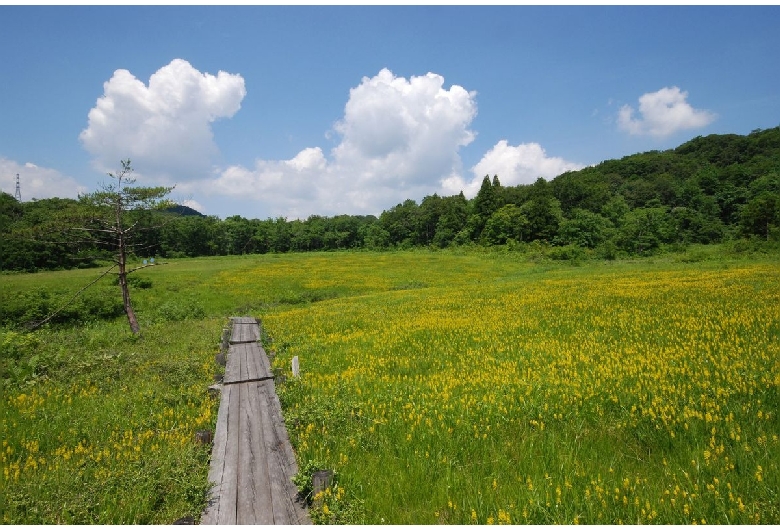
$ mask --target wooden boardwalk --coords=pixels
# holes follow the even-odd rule
[[[208,480],[214,484],[208,505],[200,524],[311,524],[307,511],[297,497],[297,489],[290,479],[297,473],[297,466],[285,427],[269,361],[259,342],[260,331],[258,322],[250,317],[232,318],[232,328]]]

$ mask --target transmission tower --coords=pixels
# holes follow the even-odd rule
[[[20,185],[20,178],[18,173],[16,176],[16,178],[15,199],[19,202],[23,201],[22,200],[21,198]]]

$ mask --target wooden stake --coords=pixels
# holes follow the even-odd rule
[[[200,430],[195,432],[195,438],[196,442],[200,445],[208,445],[212,443],[213,439],[213,435],[212,431],[208,430]]]
[[[320,470],[312,473],[312,498],[315,499],[318,493],[323,492],[331,485],[334,474],[333,470]],[[316,504],[320,504],[322,501],[316,501]]]

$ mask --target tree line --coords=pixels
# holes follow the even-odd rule
[[[376,215],[311,216],[304,220],[282,218],[252,219],[234,215],[223,220],[181,206],[161,211],[143,210],[126,213],[136,228],[136,254],[138,258],[215,256],[352,249],[383,249],[474,245],[519,247],[535,241],[543,242],[562,254],[584,252],[607,258],[622,254],[647,255],[671,244],[714,243],[740,238],[780,241],[780,127],[743,134],[715,135],[695,138],[671,150],[640,153],[560,175],[549,182],[540,178],[530,185],[502,186],[499,175],[485,176],[476,197],[467,200],[462,193],[450,196],[429,195],[419,201],[407,200]],[[32,271],[93,266],[112,257],[109,251],[90,242],[51,237],[59,219],[84,207],[83,200],[53,198],[20,203],[4,192],[0,196],[0,270]]]

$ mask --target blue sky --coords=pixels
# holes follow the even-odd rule
[[[474,196],[484,174],[497,174],[504,185],[527,183],[605,160],[656,149],[670,149],[698,135],[748,132],[780,125],[780,7],[558,6],[461,7],[157,6],[102,7],[0,6],[3,35],[0,51],[0,189],[13,195],[15,175],[20,174],[22,199],[75,196],[93,190],[126,158],[131,158],[140,185],[177,185],[171,196],[209,215],[255,218],[379,213],[409,198],[419,201],[428,194]]]

